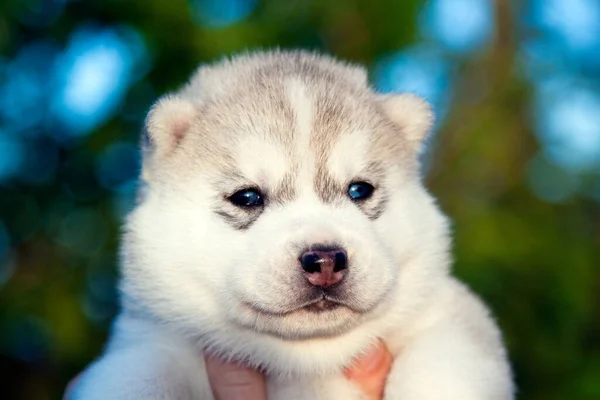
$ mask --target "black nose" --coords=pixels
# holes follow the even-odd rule
[[[326,287],[334,285],[340,282],[345,275],[348,265],[346,252],[340,248],[314,247],[303,252],[299,258],[301,266],[305,273],[307,280],[314,286]]]

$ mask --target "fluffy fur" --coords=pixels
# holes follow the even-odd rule
[[[434,119],[426,102],[408,94],[379,95],[368,86],[365,70],[324,56],[300,52],[269,52],[239,56],[198,70],[184,88],[159,100],[149,113],[142,176],[146,189],[136,208],[127,219],[122,246],[122,312],[117,319],[104,355],[89,368],[73,393],[75,399],[212,399],[204,369],[201,351],[252,365],[266,371],[270,399],[361,399],[359,391],[341,375],[341,369],[381,337],[396,357],[386,386],[386,399],[418,400],[439,399],[511,399],[514,391],[500,334],[484,305],[463,285],[450,276],[449,235],[448,222],[420,182],[417,152]],[[328,294],[338,306],[318,312],[304,307],[315,300],[316,289],[308,284],[297,261],[301,250],[317,244],[339,245],[348,252],[349,268],[345,280]],[[246,210],[229,203],[229,195],[246,186],[262,190],[265,206]],[[349,183],[366,180],[376,188],[372,197],[362,202],[351,201],[347,193]]]

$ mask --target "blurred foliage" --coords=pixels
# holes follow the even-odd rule
[[[127,183],[135,176],[137,163],[130,150],[136,142],[145,113],[157,96],[182,84],[200,62],[213,60],[231,52],[270,47],[320,49],[375,69],[380,60],[422,40],[417,30],[424,1],[354,0],[224,1],[229,9],[212,11],[210,0],[183,0],[131,2],[119,1],[5,0],[0,3],[0,86],[17,88],[0,90],[0,133],[19,136],[18,145],[27,149],[18,174],[0,181],[0,369],[3,399],[59,399],[68,380],[100,353],[117,306],[115,287],[119,225],[130,200]],[[494,5],[493,37],[484,47],[465,56],[447,55],[453,60],[452,88],[427,154],[427,183],[454,222],[456,273],[490,304],[505,334],[521,398],[536,400],[600,398],[600,245],[599,199],[577,194],[561,202],[545,202],[531,191],[531,160],[544,160],[531,118],[532,85],[521,69],[518,48],[524,34],[518,23],[523,7],[519,2],[499,1]],[[82,25],[95,33],[110,28],[123,35],[133,35],[144,46],[122,97],[104,120],[82,134],[55,116],[57,88],[51,79],[57,60]],[[9,75],[9,64],[28,48],[33,48],[32,62],[18,68],[40,75],[41,94]],[[585,189],[598,184],[598,171],[580,176]],[[29,105],[11,117],[6,110],[17,102]],[[541,178],[551,183],[561,177],[559,168]],[[231,22],[233,6],[245,15]],[[11,157],[12,147],[5,147],[0,157]]]

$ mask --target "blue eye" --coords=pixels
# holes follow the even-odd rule
[[[375,188],[370,184],[366,182],[356,182],[349,185],[348,189],[348,193],[349,197],[353,200],[365,200],[369,198],[373,193]]]
[[[236,192],[228,198],[231,203],[239,207],[248,208],[260,207],[264,205],[264,200],[262,194],[258,190],[254,189],[243,189]]]

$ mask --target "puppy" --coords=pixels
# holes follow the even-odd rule
[[[343,377],[342,370],[379,338],[385,341],[395,358],[386,386],[385,398],[407,400],[502,400],[514,398],[511,374],[499,331],[483,303],[451,275],[449,224],[421,183],[417,155],[434,119],[430,107],[418,97],[408,94],[381,95],[369,88],[364,69],[323,56],[300,51],[245,54],[199,69],[182,89],[157,101],[147,116],[141,180],[145,187],[135,210],[127,217],[122,244],[122,313],[117,317],[105,353],[88,369],[73,392],[74,399],[212,399],[202,352],[265,370],[269,399],[361,399],[360,391]]]

